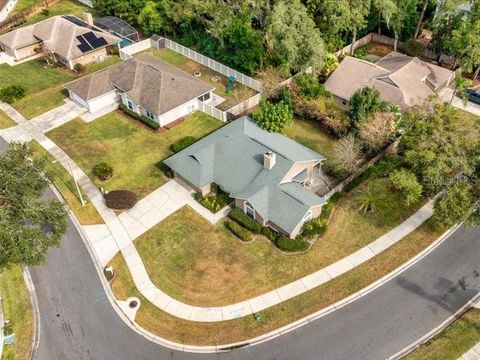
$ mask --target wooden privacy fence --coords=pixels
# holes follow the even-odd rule
[[[396,40],[388,36],[383,35],[376,33],[370,33],[354,42],[354,50],[371,43],[377,43],[393,47]],[[433,49],[425,48],[420,52],[419,57],[430,60],[437,61],[441,64],[452,66],[454,62],[454,57],[443,54],[439,54],[432,50]],[[346,54],[350,54],[351,44],[350,44],[334,53],[337,57]],[[404,51],[406,47],[406,43],[401,41],[397,41],[397,49]]]
[[[25,23],[29,17],[41,12],[42,10],[47,9],[52,6],[60,2],[62,0],[40,0],[35,4],[19,13],[8,18],[0,23],[0,32],[4,32]]]

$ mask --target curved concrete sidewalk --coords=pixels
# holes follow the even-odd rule
[[[71,168],[76,179],[105,222],[107,230],[101,244],[107,244],[112,256],[118,251],[122,253],[137,288],[146,299],[162,310],[173,316],[190,321],[203,322],[214,322],[230,320],[253,314],[292,298],[323,284],[345,273],[387,249],[417,228],[433,214],[433,200],[430,201],[413,215],[397,227],[367,246],[327,267],[260,296],[238,303],[226,306],[216,307],[199,307],[183,303],[174,299],[156,287],[151,280],[130,235],[114,211],[105,206],[102,195],[85,173],[78,167],[68,155],[53,142],[44,135],[42,130],[35,131],[35,127],[23,127],[18,135],[22,137],[26,135],[36,140],[67,169]],[[179,197],[185,200],[176,201],[179,209],[182,205],[182,201],[188,202],[184,196]],[[95,251],[99,251],[99,244],[91,244]],[[177,209],[170,207],[166,213],[171,213]]]

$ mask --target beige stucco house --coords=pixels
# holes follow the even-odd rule
[[[321,171],[323,156],[281,134],[268,132],[261,129],[250,117],[243,117],[230,123],[169,158],[163,162],[174,171],[176,179],[205,195],[209,193],[211,185],[215,183],[235,201],[235,206],[263,225],[294,238],[301,232],[304,223],[320,215],[323,206],[326,200],[312,192],[308,186],[314,176]]]
[[[8,55],[14,58],[15,62],[44,55],[51,61],[60,63],[73,70],[76,64],[80,64],[84,65],[105,59],[107,55],[107,48],[117,45],[122,40],[117,37],[105,32],[98,28],[85,22],[74,16],[55,16],[37,23],[22,27],[0,36],[0,48]]]
[[[365,87],[378,89],[383,100],[397,105],[404,109],[437,94],[451,83],[455,77],[455,73],[448,69],[425,62],[417,58],[395,52],[391,52],[375,63],[348,56],[342,62],[326,81],[325,89],[333,94],[334,98],[341,107],[348,108],[350,97],[358,90]]]

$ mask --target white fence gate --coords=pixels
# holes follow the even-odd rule
[[[203,112],[223,122],[227,122],[227,113],[207,104],[203,103],[202,101],[198,101],[198,109]]]
[[[128,60],[132,58],[133,54],[152,48],[152,43],[151,39],[146,39],[139,42],[135,43],[132,44],[120,49],[119,54],[122,60]]]

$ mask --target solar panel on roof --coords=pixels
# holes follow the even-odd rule
[[[79,50],[83,53],[89,52],[89,51],[93,50],[93,48],[86,40],[82,35],[80,35],[76,37],[77,39],[80,43],[80,45],[78,45]]]
[[[108,43],[103,37],[98,37],[92,32],[88,32],[80,36],[87,42],[92,49],[96,49],[109,44]]]

